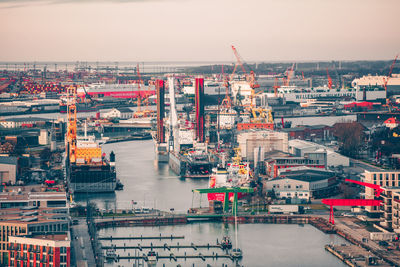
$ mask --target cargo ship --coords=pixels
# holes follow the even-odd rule
[[[108,162],[100,146],[96,141],[94,136],[87,136],[87,126],[85,122],[84,136],[77,136],[77,121],[76,98],[76,87],[71,86],[67,89],[68,119],[66,138],[66,158],[65,167],[69,193],[87,193],[110,192],[114,192],[117,188],[121,188],[121,184],[117,182],[115,166],[115,156],[112,151]]]
[[[80,98],[85,98],[89,96],[91,98],[101,98],[108,97],[117,98],[134,99],[138,97],[139,95],[143,98],[150,96],[155,94],[155,85],[140,85],[136,83],[134,84],[112,84],[98,83],[94,83],[86,86],[80,87],[77,90],[77,96]]]
[[[136,99],[140,96],[143,99],[151,96],[155,94],[155,85],[141,85],[140,88],[138,84],[116,84],[94,83],[86,86],[78,87],[76,93],[78,97],[76,101],[77,112],[93,112],[102,109],[127,106],[133,103],[129,103],[129,100]],[[60,113],[67,113],[67,98],[65,95],[60,97]]]
[[[314,99],[318,100],[329,99],[353,99],[357,101],[384,100],[386,97],[386,93],[383,87],[373,86],[369,87],[357,88],[330,89],[327,87],[305,88],[294,86],[282,86],[277,89],[278,94],[286,99],[286,102],[290,102],[297,103],[303,102],[308,99]]]
[[[115,154],[111,152],[108,161],[102,152],[101,147],[95,142],[94,137],[85,137],[81,138],[77,137],[76,156],[76,160],[73,162],[68,156],[66,166],[68,182],[68,188],[71,193],[87,193],[110,192],[115,192],[117,185],[121,186],[116,177],[115,160]]]

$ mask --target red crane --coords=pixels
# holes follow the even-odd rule
[[[246,77],[246,79],[249,83],[252,89],[261,87],[260,86],[256,81],[254,71],[251,70],[249,75],[246,71],[243,64],[243,61],[240,56],[235,47],[232,45],[231,47],[235,56],[237,60],[237,62],[235,65],[233,72],[231,76],[233,79],[233,75],[235,72],[238,64],[239,65],[240,65],[242,70]]]
[[[384,77],[384,81],[383,85],[386,93],[387,93],[387,86],[388,82],[391,77],[392,72],[395,64],[399,55],[396,55],[394,59],[390,68],[388,76],[387,75],[386,80]]]
[[[329,89],[332,89],[332,80],[329,74],[329,71],[327,67],[326,71],[327,71],[328,85]]]
[[[292,77],[294,71],[295,63],[293,63],[290,69],[287,69],[286,74],[287,72],[287,77],[285,78],[283,78],[283,85],[285,86],[289,86],[290,81]]]
[[[369,199],[324,199],[323,198],[322,203],[330,206],[330,211],[329,222],[333,224],[334,224],[334,217],[333,206],[380,206],[382,202],[381,200]],[[375,189],[375,197],[379,197],[383,190],[379,185],[374,185],[376,184],[362,182],[349,179],[346,179],[345,181],[354,183],[371,188]]]

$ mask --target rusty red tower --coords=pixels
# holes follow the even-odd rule
[[[162,80],[157,80],[156,82],[157,102],[157,142],[160,143],[164,143],[165,141],[164,123],[165,107],[165,92],[164,81]]]
[[[204,90],[204,78],[196,78],[195,81],[195,98],[196,118],[196,137],[199,143],[200,142],[204,142]]]

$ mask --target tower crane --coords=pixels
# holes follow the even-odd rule
[[[386,96],[386,106],[388,106],[390,112],[390,107],[389,98],[387,96],[387,86],[388,82],[391,77],[394,66],[396,63],[397,59],[399,55],[397,54],[394,59],[390,68],[388,76],[385,78],[387,79],[383,78],[383,86],[385,90]]]
[[[387,95],[387,86],[388,82],[391,77],[393,69],[399,55],[396,55],[394,59],[390,68],[389,73],[387,77],[383,79],[384,81],[383,86],[385,90],[385,91]]]
[[[294,62],[289,70],[287,70],[287,78],[282,80],[284,81],[283,82],[284,86],[289,86],[289,83],[292,77],[294,70],[295,64]]]
[[[329,71],[327,67],[326,71],[327,71],[328,85],[329,89],[332,89],[332,80],[329,74]]]
[[[68,118],[67,125],[67,138],[66,153],[69,158],[69,161],[72,163],[76,162],[77,139],[77,122],[76,95],[76,86],[72,85],[67,88],[67,109],[68,107],[67,114]]]

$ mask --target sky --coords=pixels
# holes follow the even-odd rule
[[[329,60],[391,60],[400,50],[400,31],[398,13],[400,9],[400,1],[396,0],[100,0],[0,0],[0,61],[235,61],[231,46],[235,46],[243,59],[249,61],[292,61]]]

